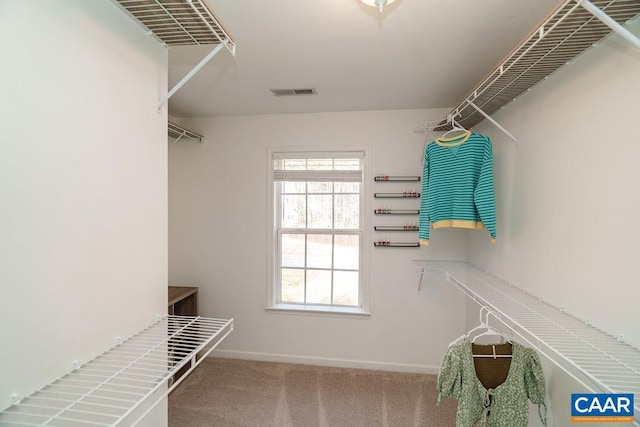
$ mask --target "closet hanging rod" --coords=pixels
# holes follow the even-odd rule
[[[174,143],[182,139],[190,139],[199,143],[203,143],[205,138],[201,135],[194,132],[188,130],[174,123],[168,122],[168,136],[176,139]]]
[[[636,46],[640,45],[639,39],[621,25],[638,16],[640,12],[640,2],[620,0],[565,0],[501,62],[477,85],[467,95],[451,112],[461,115],[456,121],[468,130],[513,100],[610,34],[612,28]],[[444,131],[452,129],[450,122],[446,118],[437,122],[424,122],[415,130],[420,133],[425,130]],[[477,109],[468,103],[473,103]]]

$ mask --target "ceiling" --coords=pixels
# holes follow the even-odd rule
[[[210,7],[233,37],[237,45],[236,56],[223,49],[169,100],[169,115],[176,117],[402,109],[453,107],[559,4],[558,0],[397,0],[381,13],[357,0],[208,0]],[[169,49],[169,85],[173,86],[209,52],[213,46],[177,46]],[[275,97],[269,89],[316,88],[317,95]]]

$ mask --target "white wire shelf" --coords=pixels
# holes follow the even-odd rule
[[[640,2],[624,0],[564,0],[557,9],[522,42],[477,85],[468,94],[444,119],[438,122],[425,122],[417,128],[416,133],[428,130],[440,131],[451,130],[452,126],[449,117],[455,118],[457,123],[469,130],[486,117],[476,107],[482,110],[486,115],[490,115],[602,40],[612,32],[612,28],[593,13],[611,20],[620,27],[640,14]],[[629,38],[640,48],[639,39],[631,34]]]
[[[466,262],[414,260],[420,269],[420,282],[426,274],[435,273],[445,277],[474,301],[497,314],[498,320],[532,345],[554,363],[593,392],[608,393],[634,393],[636,425],[640,425],[640,350],[554,306]]]
[[[170,122],[168,124],[168,136],[176,139],[174,143],[181,139],[189,139],[199,143],[203,143],[205,138],[201,135],[190,131],[180,126]]]
[[[226,48],[233,54],[235,50],[235,44],[230,34],[211,10],[205,0],[112,0],[130,16],[162,42],[170,46],[181,45],[196,45],[219,44],[226,40]]]
[[[49,426],[68,427],[134,425],[158,403],[175,387],[233,330],[233,320],[180,316],[167,316],[138,333],[9,407],[0,413],[0,426]],[[185,365],[191,366],[176,383],[172,381],[173,376]],[[147,411],[140,414],[140,408]]]

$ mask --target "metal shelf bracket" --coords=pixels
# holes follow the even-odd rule
[[[208,54],[167,93],[160,101],[158,108],[159,112],[163,106],[169,99],[172,96],[185,84],[202,68],[225,46],[226,46],[229,40],[225,39],[219,44],[215,46],[209,54]],[[232,52],[233,55],[235,55],[235,48]]]
[[[481,114],[488,120],[497,127],[517,144],[519,142],[518,139],[509,132],[501,125],[495,120],[486,113],[480,108],[474,104],[471,100],[466,100],[467,104],[474,108],[476,110]]]
[[[640,38],[636,36],[613,19],[607,14],[588,0],[576,0],[578,4],[588,11],[610,28],[631,43],[637,48],[640,49]]]

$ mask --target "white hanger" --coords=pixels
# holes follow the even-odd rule
[[[485,329],[485,331],[473,337],[470,342],[474,343],[479,337],[488,336],[495,336],[499,337],[501,341],[505,340],[509,343],[513,342],[510,338],[492,328],[489,324],[489,315],[495,315],[495,313],[487,309],[487,312],[484,323],[480,326]],[[485,354],[473,355],[474,358],[512,358],[512,354],[496,354],[495,344],[492,344],[493,354]]]
[[[473,329],[467,334],[467,338],[470,338],[471,341],[474,342],[479,338],[483,336],[494,336],[504,340],[505,339],[510,342],[513,341],[500,332],[496,330],[489,325],[489,316],[492,315],[497,317],[494,312],[487,309],[486,315],[480,326]],[[484,329],[484,331],[472,337],[470,332],[479,330],[480,329]]]
[[[483,313],[486,309],[487,313],[487,318],[488,316],[489,310],[487,306],[482,306],[480,310],[479,317],[479,325],[473,328],[466,333],[462,335],[449,344],[449,348],[459,342],[466,340],[471,336],[471,334],[478,330],[486,328],[486,324],[483,319]]]
[[[452,115],[449,121],[451,123],[452,129],[446,132],[438,138],[438,140],[442,140],[449,134],[453,132],[463,132],[463,134],[456,136],[461,136],[469,132],[468,130],[456,122],[454,117]]]

